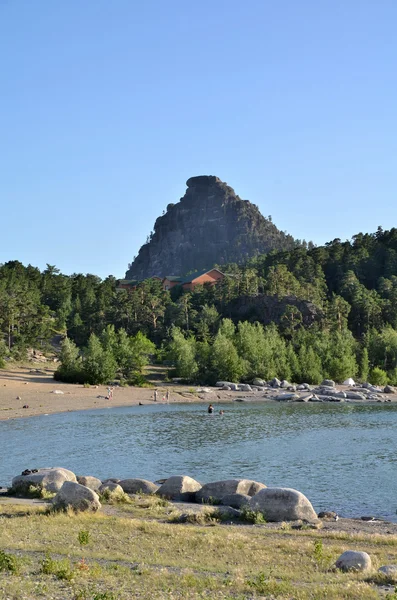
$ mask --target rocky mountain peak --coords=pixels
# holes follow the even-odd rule
[[[184,275],[188,272],[210,268],[215,264],[221,265],[231,262],[240,263],[259,253],[265,253],[274,249],[291,249],[295,243],[292,237],[283,233],[269,220],[262,216],[257,206],[246,200],[242,200],[231,187],[216,176],[206,175],[188,178],[186,192],[179,202],[168,204],[166,213],[156,220],[153,233],[147,243],[142,246],[137,256],[126,273],[126,278],[141,280],[153,276]]]

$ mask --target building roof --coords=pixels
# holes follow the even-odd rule
[[[220,270],[215,268],[210,268],[212,269],[207,269],[203,271],[198,271],[191,274],[186,278],[182,281],[181,280],[182,285],[185,284],[193,282],[196,279],[204,275],[213,271],[217,271],[223,275],[224,275]]]

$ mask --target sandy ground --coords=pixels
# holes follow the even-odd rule
[[[216,404],[216,402],[229,402],[242,395],[262,400],[263,393],[247,393],[222,391],[213,387],[210,393],[196,393],[197,386],[190,386],[160,383],[149,388],[129,387],[115,387],[112,401],[106,400],[108,386],[93,386],[86,388],[80,384],[67,384],[58,382],[53,379],[54,370],[40,364],[30,366],[0,370],[0,420],[4,420],[48,414],[109,407],[110,406],[127,406],[154,403],[154,390],[158,389],[158,396],[157,403],[167,402],[165,395],[169,389],[169,403],[204,402]],[[58,395],[55,390],[64,392]]]
[[[225,391],[215,388],[208,388],[210,393],[197,393],[197,386],[189,386],[161,383],[150,388],[126,387],[114,387],[114,396],[111,401],[107,400],[107,386],[93,386],[86,388],[80,384],[68,384],[57,382],[53,379],[54,369],[42,364],[33,364],[28,367],[16,367],[0,370],[0,420],[4,420],[63,412],[101,408],[112,406],[128,406],[142,404],[150,404],[154,402],[154,389],[158,390],[158,403],[166,402],[165,395],[168,389],[170,394],[168,403],[194,402],[213,403],[215,407],[217,402],[231,402],[242,397],[248,401],[258,400],[263,401],[272,400],[275,392],[270,391],[262,392],[235,392]],[[386,399],[390,402],[397,402],[397,395],[388,394]],[[346,386],[338,386],[338,389],[347,389]],[[55,390],[64,392],[58,395]],[[307,396],[307,391],[302,394]],[[23,408],[26,404],[29,408]]]

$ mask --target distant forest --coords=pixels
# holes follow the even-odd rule
[[[178,286],[167,293],[158,281],[149,279],[138,284],[135,290],[117,290],[114,276],[103,280],[92,274],[63,275],[55,266],[48,264],[44,271],[13,261],[0,265],[0,360],[3,366],[8,358],[24,360],[28,348],[48,349],[55,335],[65,335],[58,378],[93,383],[104,382],[118,377],[127,382],[142,382],[142,366],[149,359],[170,364],[170,374],[196,383],[214,383],[217,379],[250,381],[255,377],[269,379],[275,376],[299,382],[318,383],[324,376],[340,381],[348,377],[355,377],[375,383],[397,383],[397,228],[386,232],[379,228],[374,234],[358,234],[350,241],[333,240],[323,246],[307,248],[300,246],[288,251],[256,256],[243,265],[230,264],[219,268],[228,275],[217,286],[203,286],[187,293]],[[263,309],[269,299],[274,312]]]

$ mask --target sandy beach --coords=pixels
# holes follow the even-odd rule
[[[23,367],[0,370],[0,420],[34,416],[55,413],[108,407],[110,403],[114,406],[128,406],[141,404],[153,403],[154,389],[158,390],[158,402],[163,402],[163,397],[169,388],[169,403],[198,401],[205,402],[207,396],[209,402],[230,400],[226,397],[224,392],[213,392],[205,395],[192,393],[197,387],[167,385],[163,384],[149,388],[127,387],[115,387],[112,401],[107,400],[107,386],[92,386],[87,388],[80,384],[67,384],[55,381],[53,377],[54,370],[42,365],[35,365],[31,367]]]
[[[103,385],[86,387],[80,384],[68,384],[55,381],[53,377],[54,369],[40,363],[28,367],[24,366],[0,369],[0,420],[31,417],[46,414],[104,408],[111,406],[128,406],[154,403],[154,389],[158,390],[158,403],[167,402],[165,395],[169,389],[169,403],[206,402],[215,404],[219,402],[231,402],[243,397],[248,401],[270,401],[282,390],[261,392],[235,392],[222,390],[218,388],[206,388],[206,393],[198,392],[199,387],[186,385],[159,383],[153,382],[153,386],[147,388],[131,387],[114,387],[113,400],[106,400],[108,386]],[[397,394],[387,394],[387,402],[397,402]],[[347,389],[347,386],[338,386],[338,389]]]

